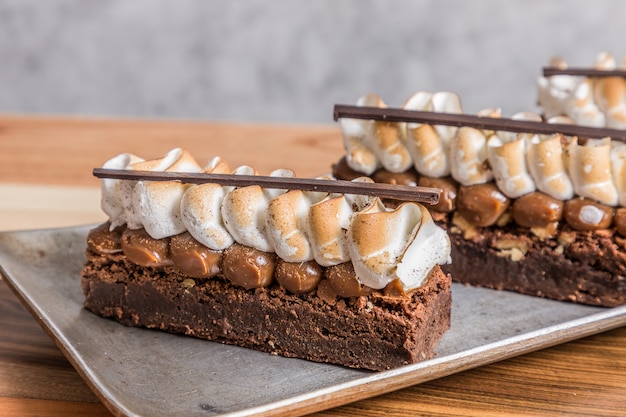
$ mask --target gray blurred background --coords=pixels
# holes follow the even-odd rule
[[[486,107],[501,107],[506,116],[520,110],[535,110],[537,76],[553,55],[561,55],[572,65],[591,65],[600,51],[612,52],[620,62],[626,54],[626,1],[466,0],[277,0],[205,1],[183,0],[0,0],[0,113],[28,113],[269,122],[332,123],[332,108],[335,103],[354,103],[362,93],[378,92],[388,104],[398,106],[416,90],[459,92],[466,112],[474,112]]]

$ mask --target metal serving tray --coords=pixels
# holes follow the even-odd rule
[[[383,372],[360,371],[337,366],[285,358],[251,350],[150,330],[126,327],[88,312],[82,306],[83,297],[80,285],[80,271],[85,260],[86,235],[90,226],[70,228],[0,233],[0,272],[6,281],[99,397],[114,414],[124,416],[200,416],[299,415],[333,407],[398,389],[621,326],[626,324],[626,306],[608,309],[542,299],[508,292],[453,285],[452,326],[438,346],[436,359]]]

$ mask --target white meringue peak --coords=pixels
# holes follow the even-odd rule
[[[180,202],[188,186],[175,181],[155,182],[139,181],[135,186],[133,191],[132,198],[134,212],[137,218],[148,234],[155,239],[160,239],[184,232],[186,229],[181,217],[180,206]]]
[[[144,227],[153,238],[170,236],[185,230],[180,216],[180,200],[186,187],[176,181],[166,182],[160,182],[138,181],[133,187],[131,199],[132,203],[126,217],[127,226],[132,229],[137,229]],[[198,164],[188,151],[175,147],[162,158],[137,162],[130,165],[131,170],[162,172],[181,172],[200,173],[205,170]],[[160,215],[171,212],[172,218],[168,220],[152,217]],[[172,233],[164,235],[162,233]]]
[[[127,214],[130,210],[132,205],[132,189],[136,181],[125,181],[116,179],[104,178],[101,183],[101,207],[103,211],[109,218],[111,224],[110,229],[112,230],[117,227],[123,225],[127,222]],[[129,153],[123,153],[112,158],[105,162],[102,167],[108,169],[129,169],[134,164],[144,159]]]
[[[415,168],[420,174],[432,177],[442,177],[450,174],[449,151],[449,144],[457,131],[456,127],[415,123],[406,123],[406,146],[413,159]],[[410,110],[429,111],[447,113],[462,113],[460,98],[456,94],[448,92],[417,92],[407,99],[403,105],[403,109]]]
[[[268,236],[267,223],[268,206],[271,200],[285,193],[285,190],[275,189],[264,189],[259,186],[255,185],[246,187],[230,189],[223,199],[221,210],[225,226],[236,242],[266,252],[274,252],[274,248]],[[236,169],[235,174],[246,175],[254,175],[258,172],[250,167],[244,166]],[[274,176],[293,176],[293,172],[289,170],[276,170],[269,175]]]
[[[198,241],[209,248],[215,250],[223,250],[231,246],[235,241],[226,228],[223,221],[221,208],[225,193],[224,187],[217,184],[208,183],[191,186],[184,194],[180,203],[180,208],[183,224],[192,236]]]
[[[613,181],[613,176],[611,170],[611,141],[609,137],[602,139],[587,139],[583,146],[577,140],[572,142],[569,147],[569,172],[577,195],[595,200],[601,203],[612,206],[617,205],[618,201],[618,191]]]
[[[525,137],[521,135],[513,141],[506,143],[498,135],[494,134],[487,140],[488,155],[488,159],[498,188],[509,198],[516,198],[535,190],[535,185],[533,180],[529,174],[526,167],[525,154],[526,141]]]

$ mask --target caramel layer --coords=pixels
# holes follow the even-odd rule
[[[326,282],[329,290],[337,296],[345,298],[366,295],[375,290],[359,283],[351,263],[349,262],[329,267],[323,267],[313,261],[303,263],[283,261],[273,253],[263,252],[247,246],[235,244],[223,251],[215,251],[199,243],[187,232],[167,238],[153,239],[142,229],[132,230],[122,226],[110,230],[110,223],[107,222],[91,230],[88,235],[88,250],[97,254],[106,255],[113,253],[123,253],[128,261],[144,267],[164,267],[175,268],[194,279],[209,279],[216,276],[223,276],[233,284],[248,289],[267,287],[275,282],[291,293],[299,294],[315,291],[321,282]],[[381,292],[390,296],[408,296],[395,281]]]

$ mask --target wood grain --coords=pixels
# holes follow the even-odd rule
[[[3,281],[0,285],[0,311],[2,315],[0,322],[0,396],[33,398],[72,401],[87,401],[96,402],[97,398],[86,385],[74,370],[61,352],[10,290]]]
[[[100,166],[108,159],[120,153],[133,153],[146,159],[161,157],[174,147],[181,147],[189,151],[202,165],[215,156],[222,156],[233,169],[240,165],[252,165],[264,175],[278,168],[290,168],[302,177],[319,175],[330,171],[332,163],[344,154],[340,130],[335,126],[230,125],[226,124],[194,122],[86,120],[54,119],[37,119],[18,117],[0,117],[0,182],[98,186],[99,180],[91,176],[92,168]],[[293,155],[303,155],[297,159]]]
[[[322,413],[323,416],[335,416],[358,415],[361,409],[376,409],[372,416],[395,415],[409,415],[407,409],[417,414],[455,416],[460,415],[478,416],[529,415],[623,415],[626,411],[625,385],[624,385],[626,350],[621,344],[626,336],[626,329],[621,328],[613,331],[462,373]]]
[[[111,417],[112,415],[102,403],[91,403],[64,401],[29,399],[20,399],[0,397],[0,411],[2,416],[39,417],[43,416],[50,417]]]
[[[333,126],[245,126],[190,122],[32,119],[15,117],[0,118],[0,184],[46,184],[97,187],[97,180],[91,177],[91,170],[116,153],[130,151],[144,157],[159,157],[174,146],[183,146],[199,158],[221,155],[233,166],[254,163],[258,169],[267,172],[279,167],[292,168],[300,175],[317,175],[343,154],[339,131]],[[533,416],[575,415],[582,416],[626,416],[626,327],[615,330],[369,399],[315,414],[319,416],[508,416],[512,415]],[[4,283],[0,283],[0,415],[9,417],[26,416],[111,416],[42,329]],[[35,226],[56,226],[60,220],[57,213],[37,212],[37,202],[26,205],[39,216]],[[4,200],[12,196],[2,195],[0,202],[0,219],[19,210],[20,204],[10,205]],[[94,208],[85,209],[84,216],[95,216]],[[0,227],[10,224],[10,220],[0,221]]]

